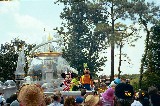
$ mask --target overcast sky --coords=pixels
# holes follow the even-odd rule
[[[19,1],[9,2],[0,2],[0,44],[4,44],[5,42],[9,42],[14,38],[18,37],[20,39],[24,40],[29,43],[35,43],[39,44],[42,40],[42,36],[44,36],[44,30],[42,29],[46,28],[46,31],[50,32],[52,34],[56,33],[52,30],[52,29],[56,27],[59,27],[62,21],[59,17],[60,12],[64,11],[63,10],[63,6],[54,4],[53,0],[23,0]],[[131,65],[126,62],[122,62],[122,66],[121,68],[123,72],[122,74],[128,74],[139,73],[140,63],[141,58],[144,50],[144,41],[145,37],[143,37],[137,41],[135,45],[137,46],[133,47],[125,46],[122,51],[128,54],[128,56],[131,60]],[[106,65],[104,68],[104,72],[100,72],[105,74],[110,75],[110,47],[107,54],[108,60],[106,63]],[[117,73],[118,63],[118,56],[115,56],[115,73]],[[153,0],[158,4],[160,4],[160,0]],[[145,35],[143,31],[141,31],[140,35]],[[117,48],[114,53],[117,54]]]

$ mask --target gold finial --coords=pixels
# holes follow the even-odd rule
[[[50,34],[49,32],[48,41],[53,40],[53,38]]]

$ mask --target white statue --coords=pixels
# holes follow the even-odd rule
[[[24,74],[24,68],[26,65],[25,60],[24,47],[22,47],[22,49],[19,53],[17,64],[17,66],[15,74]]]

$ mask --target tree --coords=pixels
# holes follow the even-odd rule
[[[132,25],[128,26],[124,24],[120,23],[116,23],[115,25],[115,29],[116,29],[115,33],[116,37],[115,35],[116,40],[115,41],[116,45],[119,46],[119,58],[118,73],[118,78],[120,78],[120,76],[121,72],[122,72],[120,68],[121,68],[121,63],[122,61],[126,61],[130,64],[131,64],[130,61],[131,61],[127,55],[126,53],[122,52],[122,48],[123,48],[125,44],[127,44],[132,47],[136,46],[133,44],[133,43],[137,41],[140,37],[138,34],[138,29],[136,28]]]
[[[22,46],[25,46],[25,51],[26,61],[26,65],[25,70],[24,68],[26,75],[27,73],[28,67],[27,56],[29,55],[29,51],[36,45],[29,44],[26,44],[25,41],[23,41],[19,39],[15,38],[15,39],[10,42],[11,43],[6,42],[5,44],[1,44],[0,57],[0,74],[1,72],[0,76],[1,80],[6,81],[4,80],[10,79],[14,80],[14,76],[15,77],[14,73],[16,70],[18,57],[18,53],[21,49]]]
[[[63,3],[65,7],[64,7],[63,11],[60,16],[61,18],[66,20],[66,23],[62,23],[63,27],[59,32],[60,34],[64,34],[63,38],[65,43],[65,48],[63,52],[63,56],[70,64],[70,65],[78,70],[80,74],[82,73],[83,65],[83,63],[87,63],[90,70],[94,76],[97,71],[101,71],[103,69],[100,67],[104,66],[105,61],[107,60],[106,57],[101,54],[105,51],[102,51],[107,48],[106,43],[106,39],[107,35],[105,33],[101,33],[100,29],[102,28],[102,23],[104,26],[108,26],[108,24],[105,19],[105,15],[102,14],[102,8],[100,4],[94,2],[81,0],[80,1],[72,0],[60,0],[57,2]],[[64,31],[64,29],[66,30],[68,31]]]
[[[152,35],[151,33],[150,36],[150,37],[148,45],[148,50],[145,61],[144,62],[144,66],[146,69],[146,71],[144,73],[144,78],[141,80],[145,83],[142,84],[145,84],[141,87],[145,88],[149,88],[148,87],[153,85],[158,87],[160,90],[160,80],[159,82],[160,76],[160,66],[159,68],[160,64],[160,42],[159,44],[160,36],[160,23],[156,25],[151,28]]]
[[[118,30],[116,30],[115,25],[120,22],[124,24],[126,24],[125,20],[130,19],[128,20],[133,20],[136,18],[131,16],[130,17],[129,11],[131,7],[132,9],[132,3],[126,0],[99,0],[100,4],[102,4],[103,10],[103,14],[105,14],[107,18],[106,19],[110,26],[111,27],[106,28],[106,30],[109,30],[110,38],[109,40],[111,45],[111,76],[110,80],[112,81],[114,78],[114,57],[115,53],[114,55],[115,43],[118,42],[116,41],[121,39],[116,39],[121,37],[117,37]],[[118,36],[119,35],[121,34],[118,34]]]
[[[139,87],[141,88],[142,84],[141,85],[143,76],[144,70],[144,62],[146,61],[146,57],[148,53],[149,47],[148,49],[150,32],[150,26],[156,24],[158,22],[159,16],[160,12],[159,14],[160,9],[158,5],[157,7],[154,2],[150,3],[149,2],[145,2],[145,0],[132,0],[132,7],[129,11],[129,12],[131,16],[131,17],[135,17],[135,19],[134,23],[138,23],[137,22],[143,27],[140,28],[143,28],[146,33],[145,48],[144,53],[142,57],[140,69]]]
[[[86,39],[89,45],[91,44],[92,45],[87,47],[92,47],[95,42],[95,38],[98,40],[97,37],[91,37],[93,36],[98,35],[96,36],[100,37],[104,39],[101,41],[97,41],[97,42],[101,42],[105,40],[106,40],[106,42],[110,44],[111,48],[111,80],[113,80],[114,76],[114,53],[115,43],[119,40],[116,34],[116,33],[120,33],[115,29],[115,24],[118,23],[123,20],[130,19],[132,20],[136,18],[131,16],[128,13],[132,3],[125,0],[99,0],[98,2],[84,1],[66,0],[62,1],[58,0],[65,5],[64,12],[61,16],[62,19],[66,19],[68,24],[64,23],[63,24],[69,31],[66,33],[62,33],[66,35],[64,38],[65,42],[67,42],[67,44],[66,48],[70,51],[74,52],[75,51],[75,47],[79,46],[78,45],[82,45]],[[75,59],[75,54],[79,57],[84,58],[85,57],[83,53],[81,54],[76,52],[74,53],[69,53],[69,52],[65,54],[70,54],[70,56],[63,56],[68,58],[70,57],[73,58]],[[80,35],[86,35],[83,37],[77,37],[77,34]],[[62,27],[59,32],[61,34],[64,29]],[[76,38],[76,40],[73,40],[75,37],[73,38],[73,34]],[[88,56],[92,56],[91,52],[89,53],[90,55]],[[74,64],[78,64],[80,63],[74,62]],[[83,43],[79,42],[83,40],[84,41]],[[69,50],[68,48],[72,48],[71,47],[74,48]],[[74,54],[74,56],[72,57],[71,54]],[[73,44],[76,44],[78,46],[76,46]],[[77,49],[78,51],[82,51],[78,49]],[[84,49],[82,50],[87,50],[88,49]],[[69,44],[73,45],[73,47]],[[80,67],[82,68],[82,64]],[[78,28],[75,27],[79,26],[78,27]],[[89,41],[92,40],[94,41]],[[102,48],[105,49],[107,48]],[[72,59],[67,59],[70,60]],[[75,66],[78,67],[80,66]]]

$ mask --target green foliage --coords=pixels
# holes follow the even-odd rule
[[[1,44],[0,57],[0,80],[4,81],[7,80],[12,79],[13,81],[15,76],[14,73],[16,71],[18,56],[19,51],[20,51],[22,46],[25,46],[25,50],[26,62],[26,67],[24,69],[25,73],[27,73],[28,67],[27,56],[29,55],[29,51],[36,45],[28,44],[26,44],[25,41],[20,40],[18,39],[14,39],[14,41],[11,41],[11,43],[6,42],[5,44]]]
[[[109,36],[108,40],[111,45],[111,80],[113,80],[114,74],[114,45],[117,44],[116,46],[118,47],[120,52],[119,55],[119,64],[118,69],[119,73],[118,77],[119,76],[121,72],[120,69],[122,59],[121,58],[122,53],[121,50],[123,48],[124,44],[131,44],[129,45],[133,46],[132,42],[137,41],[138,38],[140,38],[136,36],[137,30],[138,32],[137,28],[134,28],[133,25],[127,25],[126,22],[129,21],[135,20],[135,17],[133,17],[134,15],[131,16],[129,13],[130,13],[132,6],[132,2],[130,2],[127,0],[100,0],[100,4],[101,2],[103,9],[104,7],[104,13],[107,17],[107,20],[110,26],[107,29],[111,35],[112,36]],[[130,32],[132,33],[129,33]],[[124,42],[126,43],[123,43]]]
[[[139,87],[141,87],[142,80],[144,71],[144,64],[145,64],[144,62],[146,61],[146,57],[148,53],[149,47],[148,48],[149,42],[150,30],[150,26],[156,24],[158,22],[160,13],[159,10],[160,12],[160,7],[158,6],[153,2],[145,2],[145,0],[133,0],[133,2],[131,2],[131,8],[129,10],[130,17],[134,17],[133,20],[134,18],[134,23],[139,23],[139,24],[141,27],[146,33],[145,48],[144,53],[142,57],[140,71]]]
[[[139,80],[139,74],[124,74],[120,76],[122,77],[120,78],[126,79],[130,79],[130,83],[133,87],[135,91],[138,91],[139,87],[138,88]]]
[[[101,67],[104,66],[104,62],[107,60],[106,57],[101,55],[104,51],[103,50],[107,48],[105,39],[107,35],[104,33],[100,33],[102,28],[100,25],[101,23],[105,25],[107,25],[106,20],[103,15],[101,11],[102,11],[102,7],[97,3],[89,1],[76,1],[76,2],[72,0],[60,0],[57,2],[63,3],[64,7],[63,11],[60,16],[62,19],[66,20],[66,23],[62,23],[63,27],[59,32],[60,34],[64,34],[63,38],[65,43],[65,48],[63,52],[63,56],[69,63],[70,61],[70,65],[78,70],[81,75],[82,73],[83,67],[83,63],[87,63],[90,70],[92,74],[95,74],[95,72],[102,70]]]
[[[146,71],[144,74],[142,81],[142,89],[147,90],[148,88],[148,87],[152,86],[156,86],[160,91],[160,77],[157,73],[153,72]]]
[[[148,51],[146,55],[146,59],[144,61],[144,66],[146,70],[146,72],[145,72],[143,80],[144,84],[143,86],[145,87],[148,86],[146,87],[153,85],[155,85],[159,87],[160,90],[160,66],[159,68],[160,64],[160,42],[159,44],[160,36],[160,23],[158,23],[158,24],[154,26],[151,28],[152,34],[150,36],[148,47]]]

